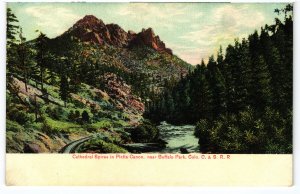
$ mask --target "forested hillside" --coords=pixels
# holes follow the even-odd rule
[[[18,19],[8,7],[7,14],[7,123],[7,152],[58,152],[67,144],[81,138],[95,136],[87,142],[81,152],[87,151],[92,152],[126,152],[121,145],[126,143],[158,141],[158,131],[149,121],[145,121],[142,116],[145,108],[144,103],[164,90],[166,80],[179,81],[180,77],[186,75],[191,66],[173,54],[171,49],[167,48],[151,28],[143,29],[140,33],[126,32],[119,26],[115,24],[104,24],[102,20],[90,15],[84,17],[76,23],[63,34],[53,39],[48,38],[46,34],[37,30],[37,38],[27,41],[22,32],[22,27],[18,25]]]
[[[11,9],[7,8],[7,26],[6,101],[7,105],[6,132],[7,152],[27,153],[56,152],[126,153],[125,152],[161,151],[168,143],[165,139],[161,139],[163,129],[165,137],[173,139],[172,146],[167,151],[186,153],[190,152],[186,147],[178,147],[175,140],[189,144],[192,140],[193,151],[198,150],[203,153],[292,153],[293,81],[293,6],[289,3],[285,8],[275,10],[275,23],[266,25],[256,30],[246,38],[240,40],[236,38],[233,44],[219,50],[216,56],[211,56],[207,62],[199,61],[199,65],[193,66],[176,56],[154,32],[152,28],[143,29],[139,32],[126,31],[116,24],[106,24],[101,20],[92,15],[86,15],[63,33],[55,38],[50,38],[43,32],[36,30],[36,38],[27,41],[16,17]]]
[[[191,123],[197,123],[195,134],[199,139],[200,148],[202,152],[225,153],[292,153],[292,114],[293,66],[293,28],[292,5],[288,5],[285,9],[274,11],[279,15],[284,13],[284,20],[275,19],[275,24],[263,26],[260,30],[260,34],[257,30],[246,39],[240,40],[236,39],[234,45],[228,45],[224,56],[221,46],[217,57],[211,56],[207,64],[202,60],[201,64],[196,66],[195,70],[191,72],[177,84],[169,83],[168,89],[163,94],[150,104],[144,115],[154,121],[165,120],[169,122],[178,124]]]

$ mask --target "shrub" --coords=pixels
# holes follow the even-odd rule
[[[206,119],[201,119],[196,125],[194,133],[195,136],[199,138],[205,136],[206,136],[208,135],[204,133],[208,133],[207,127],[208,129],[208,123]]]
[[[81,126],[77,124],[65,121],[60,121],[51,119],[51,118],[48,117],[43,120],[45,121],[42,121],[43,125],[42,126],[42,130],[44,130],[46,132],[70,132],[70,131],[75,129],[76,130],[80,130],[81,128]]]
[[[151,123],[147,121],[143,121],[145,122],[135,128],[130,130],[132,140],[136,142],[146,143],[150,142],[154,142],[154,141],[158,140],[159,134],[159,130],[156,126]]]
[[[84,108],[87,106],[85,104],[77,100],[71,98],[70,101],[73,105],[74,104],[75,107],[80,108]]]
[[[127,122],[123,120],[116,120],[114,123],[114,127],[124,127],[129,125],[128,122]]]
[[[96,132],[98,128],[90,124],[87,124],[83,125],[83,127],[86,131],[91,132]]]
[[[81,119],[80,114],[81,113],[77,110],[73,111],[75,110],[70,110],[69,114],[68,115],[68,120],[71,122],[75,122],[79,123]]]
[[[23,128],[21,125],[14,121],[8,120],[6,120],[6,130],[8,131],[19,132],[24,130],[24,126]]]
[[[83,152],[90,151],[101,153],[127,153],[128,151],[121,147],[115,144],[103,141],[103,140],[98,138],[94,138],[94,139],[89,140],[82,145],[79,151],[79,152]]]
[[[49,116],[50,117],[57,120],[65,120],[67,117],[67,113],[61,106],[53,105],[49,105],[46,109],[45,111]]]
[[[96,123],[94,123],[91,125],[95,128],[99,128],[97,129],[102,128],[111,128],[112,126],[112,125],[111,121],[107,120],[103,120]]]
[[[207,149],[209,146],[211,139],[210,141],[210,137],[208,127],[208,123],[206,119],[201,119],[196,125],[194,133],[195,136],[199,138],[200,150],[203,152],[207,151]]]
[[[116,144],[103,142],[102,147],[103,153],[127,153],[128,151],[123,148],[122,148],[117,145]]]
[[[41,129],[44,133],[49,134],[53,134],[54,131],[52,127],[51,129],[51,127],[45,120],[42,125],[42,128]]]
[[[75,118],[80,118],[80,113],[77,109],[75,112]]]
[[[287,152],[284,150],[286,150],[285,146],[275,142],[271,140],[268,140],[266,143],[266,153],[269,154],[283,154]]]
[[[70,121],[74,121],[75,119],[75,114],[73,110],[70,110],[70,111],[68,115],[68,120]]]
[[[83,123],[84,122],[89,122],[89,115],[87,111],[85,110],[84,110],[81,115]]]
[[[7,118],[11,120],[15,121],[20,124],[23,125],[27,123],[27,122],[31,120],[31,118],[28,114],[28,113],[23,110],[20,110],[22,109],[15,107],[13,107],[7,110]]]
[[[99,121],[104,118],[109,118],[110,117],[109,113],[108,113],[104,111],[100,111],[102,110],[98,111],[98,113],[96,110],[93,114],[93,120],[95,121]]]

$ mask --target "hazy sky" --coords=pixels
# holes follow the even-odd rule
[[[154,31],[166,44],[166,46],[172,49],[173,53],[192,64],[199,64],[203,57],[206,61],[210,55],[216,53],[221,44],[224,48],[236,38],[246,37],[255,30],[266,24],[272,24],[276,15],[273,10],[276,8],[282,8],[286,4],[270,3],[242,4],[218,3],[8,3],[8,5],[19,19],[19,23],[23,29],[25,37],[29,40],[35,38],[37,34],[35,30],[40,30],[45,33],[51,38],[55,37],[61,34],[74,24],[78,20],[87,15],[94,15],[106,23],[115,23],[120,25],[125,31],[132,30],[138,33],[143,28],[152,27]]]

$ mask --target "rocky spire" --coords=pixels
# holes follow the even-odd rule
[[[160,40],[159,36],[156,36],[152,28],[144,29],[140,32],[136,34],[132,31],[125,32],[119,25],[115,24],[109,24],[105,25],[103,21],[99,19],[92,15],[87,15],[78,21],[66,32],[63,34],[69,34],[76,37],[85,42],[93,42],[102,45],[106,43],[107,44],[119,47],[128,47],[141,46],[145,45],[150,47],[159,52],[164,52],[172,54],[172,50],[166,47],[163,41]]]

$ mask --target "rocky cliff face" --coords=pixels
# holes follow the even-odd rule
[[[127,46],[130,39],[130,38],[127,32],[124,31],[119,25],[115,24],[109,24],[105,26],[108,28],[111,37],[111,41],[110,44],[121,47]]]
[[[132,39],[131,39],[129,47],[130,46],[134,46],[145,45],[150,47],[160,52],[166,52],[172,55],[172,50],[166,47],[163,41],[160,40],[159,36],[156,36],[152,28],[147,28],[149,29],[142,29],[142,31],[140,33],[136,34],[134,34]]]
[[[107,28],[103,22],[103,21],[91,15],[88,15],[81,19],[77,22],[66,32],[63,34],[69,34],[78,38],[82,40],[83,41],[89,41],[94,42],[98,44],[104,44],[104,42],[109,42],[110,40],[110,34]]]
[[[100,45],[107,44],[119,47],[129,47],[142,46],[146,46],[150,47],[159,52],[165,52],[172,55],[172,50],[166,47],[163,41],[160,40],[159,36],[156,36],[152,28],[144,29],[138,33],[131,31],[125,32],[120,26],[116,24],[109,24],[105,25],[103,21],[91,15],[88,15],[78,21],[66,32],[63,34],[68,34],[76,37],[85,42],[93,42]]]
[[[114,99],[116,99],[115,103],[119,109],[123,111],[128,112],[135,114],[143,114],[145,107],[140,98],[132,94],[131,90],[131,86],[127,85],[123,79],[112,73],[106,73],[103,77],[103,81],[105,84],[105,89],[110,97]]]

